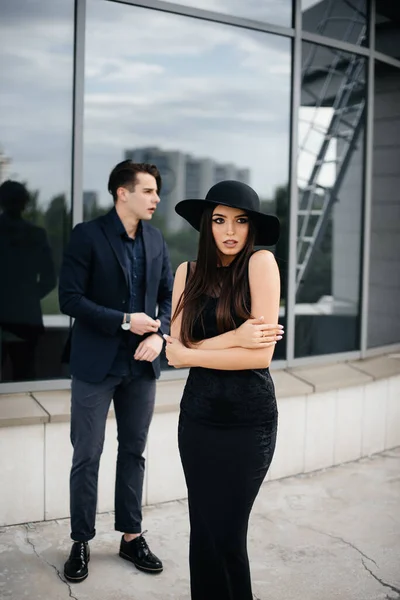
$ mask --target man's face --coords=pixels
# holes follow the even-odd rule
[[[151,220],[152,217],[160,200],[158,193],[156,179],[151,175],[147,173],[138,173],[136,179],[136,184],[133,191],[130,191],[126,188],[119,188],[119,197],[124,205],[126,212],[140,220]]]

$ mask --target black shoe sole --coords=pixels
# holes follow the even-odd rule
[[[137,564],[130,556],[126,554],[121,551],[119,551],[119,556],[124,559],[134,564],[137,569],[144,572],[151,574],[158,574],[162,572],[163,570],[163,566],[159,569],[149,569]]]
[[[83,581],[88,577],[88,573],[82,577],[78,578],[72,578],[66,575],[64,571],[64,576],[66,580],[72,583],[79,583]]]
[[[64,573],[63,573],[66,580],[72,583],[79,583],[83,581],[88,577],[89,573],[89,572],[85,575],[81,577],[77,578],[73,578],[66,575],[65,570]],[[90,561],[90,553],[89,555],[87,563],[88,565]]]

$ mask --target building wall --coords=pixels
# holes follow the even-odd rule
[[[0,68],[3,86],[0,91],[0,181],[8,176],[26,184],[32,201],[23,218],[40,231],[54,266],[53,288],[37,305],[44,326],[30,360],[17,360],[27,349],[19,330],[26,328],[32,293],[16,294],[34,249],[14,253],[12,235],[1,229],[0,302],[14,309],[22,296],[26,302],[11,324],[0,318],[0,393],[62,386],[69,386],[69,372],[62,359],[72,320],[60,313],[57,294],[57,278],[72,223],[98,216],[113,206],[106,184],[111,167],[125,158],[157,163],[163,175],[162,201],[157,213],[169,246],[173,267],[196,255],[198,235],[175,214],[174,205],[184,197],[203,197],[215,182],[228,178],[244,181],[256,189],[265,207],[274,206],[282,219],[282,252],[278,259],[284,283],[296,270],[289,252],[296,253],[296,236],[290,236],[291,212],[298,194],[288,178],[298,149],[290,147],[300,120],[318,107],[323,125],[343,82],[348,57],[360,56],[366,67],[374,59],[373,36],[360,40],[369,19],[369,1],[287,0],[218,5],[211,16],[199,5],[195,20],[184,1],[173,10],[167,3],[164,11],[110,0],[3,0],[0,4]],[[399,194],[399,94],[400,54],[396,3],[375,0],[376,49],[387,54],[378,58],[391,68],[375,70],[373,173],[364,173],[365,145],[370,132],[366,131],[357,144],[308,280],[303,287],[304,297],[283,285],[280,319],[289,327],[274,357],[293,365],[297,359],[312,361],[314,356],[328,361],[327,355],[345,352],[366,353],[372,348],[400,343]],[[313,43],[303,39],[301,60],[292,60],[293,37],[291,5],[301,9],[300,30],[320,35]],[[363,231],[364,193],[372,189],[371,231]],[[370,273],[361,273],[362,241],[371,238]],[[361,315],[363,277],[369,277],[368,315]],[[331,185],[337,173],[327,164],[318,183]],[[361,347],[360,328],[368,319],[368,343]],[[332,146],[340,153],[341,139],[332,139]],[[300,81],[301,90],[291,90],[292,83]],[[294,320],[286,313],[287,307],[294,308]],[[245,19],[250,17],[256,19],[250,29]],[[310,144],[310,157],[319,144]],[[291,99],[299,98],[298,106],[292,107]],[[369,103],[365,84],[361,92]],[[278,36],[273,25],[283,26]],[[119,32],[119,44],[115,44],[115,31]]]
[[[374,112],[373,173],[371,227],[370,270],[368,324],[368,346],[372,347],[399,342],[400,336],[400,71],[391,68],[385,69],[378,63],[376,67]]]
[[[297,368],[293,370],[272,372],[276,389],[279,414],[279,424],[276,450],[268,476],[269,480],[307,473],[364,457],[398,446],[400,442],[400,360],[385,356],[369,360],[318,367]],[[38,392],[28,396],[0,398],[0,454],[9,458],[0,462],[0,478],[3,492],[0,496],[0,526],[69,517],[69,474],[72,457],[72,449],[69,438],[70,391],[57,392]],[[143,504],[152,504],[186,498],[187,492],[177,444],[177,431],[180,399],[185,385],[183,380],[158,382],[156,407],[145,452],[146,465]],[[114,494],[117,442],[117,430],[114,413],[111,409],[107,422],[104,447],[99,474],[98,512],[114,511]],[[25,416],[20,411],[25,406]]]
[[[160,196],[161,202],[158,211],[165,219],[165,228],[168,233],[175,233],[185,228],[186,224],[176,213],[174,207],[181,200],[187,198],[205,198],[208,191],[214,184],[225,179],[233,179],[248,183],[250,177],[248,169],[237,167],[233,164],[223,165],[210,158],[198,158],[180,151],[166,150],[156,147],[125,150],[125,158],[138,162],[146,162],[156,164],[161,174],[163,183]]]
[[[360,294],[360,275],[362,242],[363,238],[362,231],[363,201],[364,196],[363,189],[364,165],[364,136],[362,131],[354,151],[340,190],[338,200],[333,206],[332,276],[332,289],[333,297],[340,301],[344,301],[351,314],[357,314],[359,308]],[[340,141],[338,142],[338,155],[342,151]]]

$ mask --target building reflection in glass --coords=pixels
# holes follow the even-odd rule
[[[368,347],[383,346],[398,343],[400,339],[400,158],[400,69],[376,60],[375,67],[373,145],[373,166],[369,281],[368,322]]]
[[[367,43],[368,35],[367,27],[368,23],[368,0],[301,0],[302,14],[302,27],[306,31],[325,36],[364,47]]]
[[[156,147],[142,148],[125,151],[125,158],[137,162],[146,162],[152,164],[156,164],[162,176],[163,185],[160,196],[161,200],[157,213],[163,218],[163,227],[170,234],[189,227],[176,213],[173,207],[183,198],[204,198],[210,188],[216,183],[223,180],[237,180],[249,184],[250,180],[250,169],[240,168],[233,164],[220,164],[210,158],[197,158],[179,151],[162,150]]]
[[[107,177],[113,165],[124,159],[157,164],[163,179],[161,201],[151,222],[162,230],[167,242],[174,270],[183,261],[196,259],[197,233],[175,214],[174,205],[185,197],[202,198],[213,184],[224,179],[235,179],[251,184],[259,194],[264,212],[278,212],[282,223],[282,243],[275,249],[284,281],[281,318],[284,323],[287,266],[288,190],[290,134],[291,64],[291,39],[265,33],[117,3],[88,0],[87,7],[85,70],[84,191],[85,218],[91,218],[112,207],[112,200],[107,191]],[[219,10],[223,4],[233,14],[246,5],[229,1],[217,3],[212,10]],[[254,9],[272,8],[272,2],[249,2]],[[282,343],[274,356],[282,358],[286,350]],[[281,2],[280,7],[286,7],[290,14],[291,2]],[[113,43],[116,28],[119,32],[118,44]]]
[[[359,348],[361,245],[364,159],[365,97],[365,57],[304,42],[300,117],[298,174],[299,194],[297,233],[296,296],[296,357],[355,350]]]
[[[9,359],[12,380],[17,381],[35,379],[35,355],[39,339],[44,332],[41,302],[56,286],[56,274],[51,250],[45,229],[32,224],[22,217],[30,199],[29,194],[25,186],[18,182],[7,180],[0,187],[0,271],[1,290],[0,299],[1,365],[3,369]]]
[[[380,52],[390,56],[398,60],[400,59],[400,3],[392,0],[376,0],[375,5],[375,49]]]
[[[292,0],[245,0],[181,0],[177,3],[187,6],[234,16],[271,23],[278,25],[290,27],[292,23]]]
[[[0,329],[1,365],[0,382],[60,378],[67,374],[61,360],[65,341],[69,333],[70,319],[60,314],[57,296],[57,278],[64,248],[70,234],[71,222],[71,202],[70,198],[71,176],[74,25],[75,0],[2,0],[0,26],[0,182],[1,186],[0,229]]]

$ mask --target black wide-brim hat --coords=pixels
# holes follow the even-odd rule
[[[188,223],[198,231],[200,230],[201,219],[204,212],[208,207],[222,205],[243,210],[251,218],[256,230],[256,234],[255,245],[272,246],[276,244],[279,238],[280,228],[280,224],[279,220],[276,216],[263,213],[260,210],[260,201],[256,192],[248,185],[238,181],[227,180],[215,184],[208,192],[205,199],[187,199],[179,202],[175,207],[177,214],[184,218]]]

